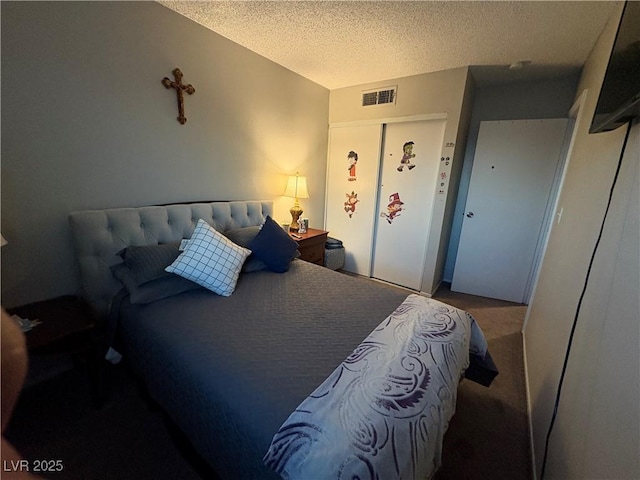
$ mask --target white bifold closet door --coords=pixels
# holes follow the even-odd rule
[[[441,152],[446,120],[427,120],[412,122],[394,123],[385,125],[379,193],[377,223],[374,238],[374,247],[371,276],[386,281],[420,291],[434,199],[439,179],[440,156]]]

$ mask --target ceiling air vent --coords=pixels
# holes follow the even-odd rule
[[[392,87],[385,87],[382,89],[377,90],[366,91],[362,93],[362,106],[368,106],[390,104],[395,104],[397,91],[397,85]]]

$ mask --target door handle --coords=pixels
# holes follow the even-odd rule
[[[474,217],[474,213],[473,212],[470,212],[466,213],[466,215],[468,218],[472,218]]]

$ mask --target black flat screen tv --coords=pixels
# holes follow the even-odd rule
[[[640,116],[640,1],[627,0],[621,17],[594,115],[589,132],[596,133],[613,130],[630,121],[634,118]]]

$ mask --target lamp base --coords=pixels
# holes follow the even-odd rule
[[[292,217],[292,221],[290,225],[289,230],[292,232],[296,232],[300,229],[299,228],[298,220],[301,215],[303,211],[299,206],[295,206],[290,209],[290,212]]]

